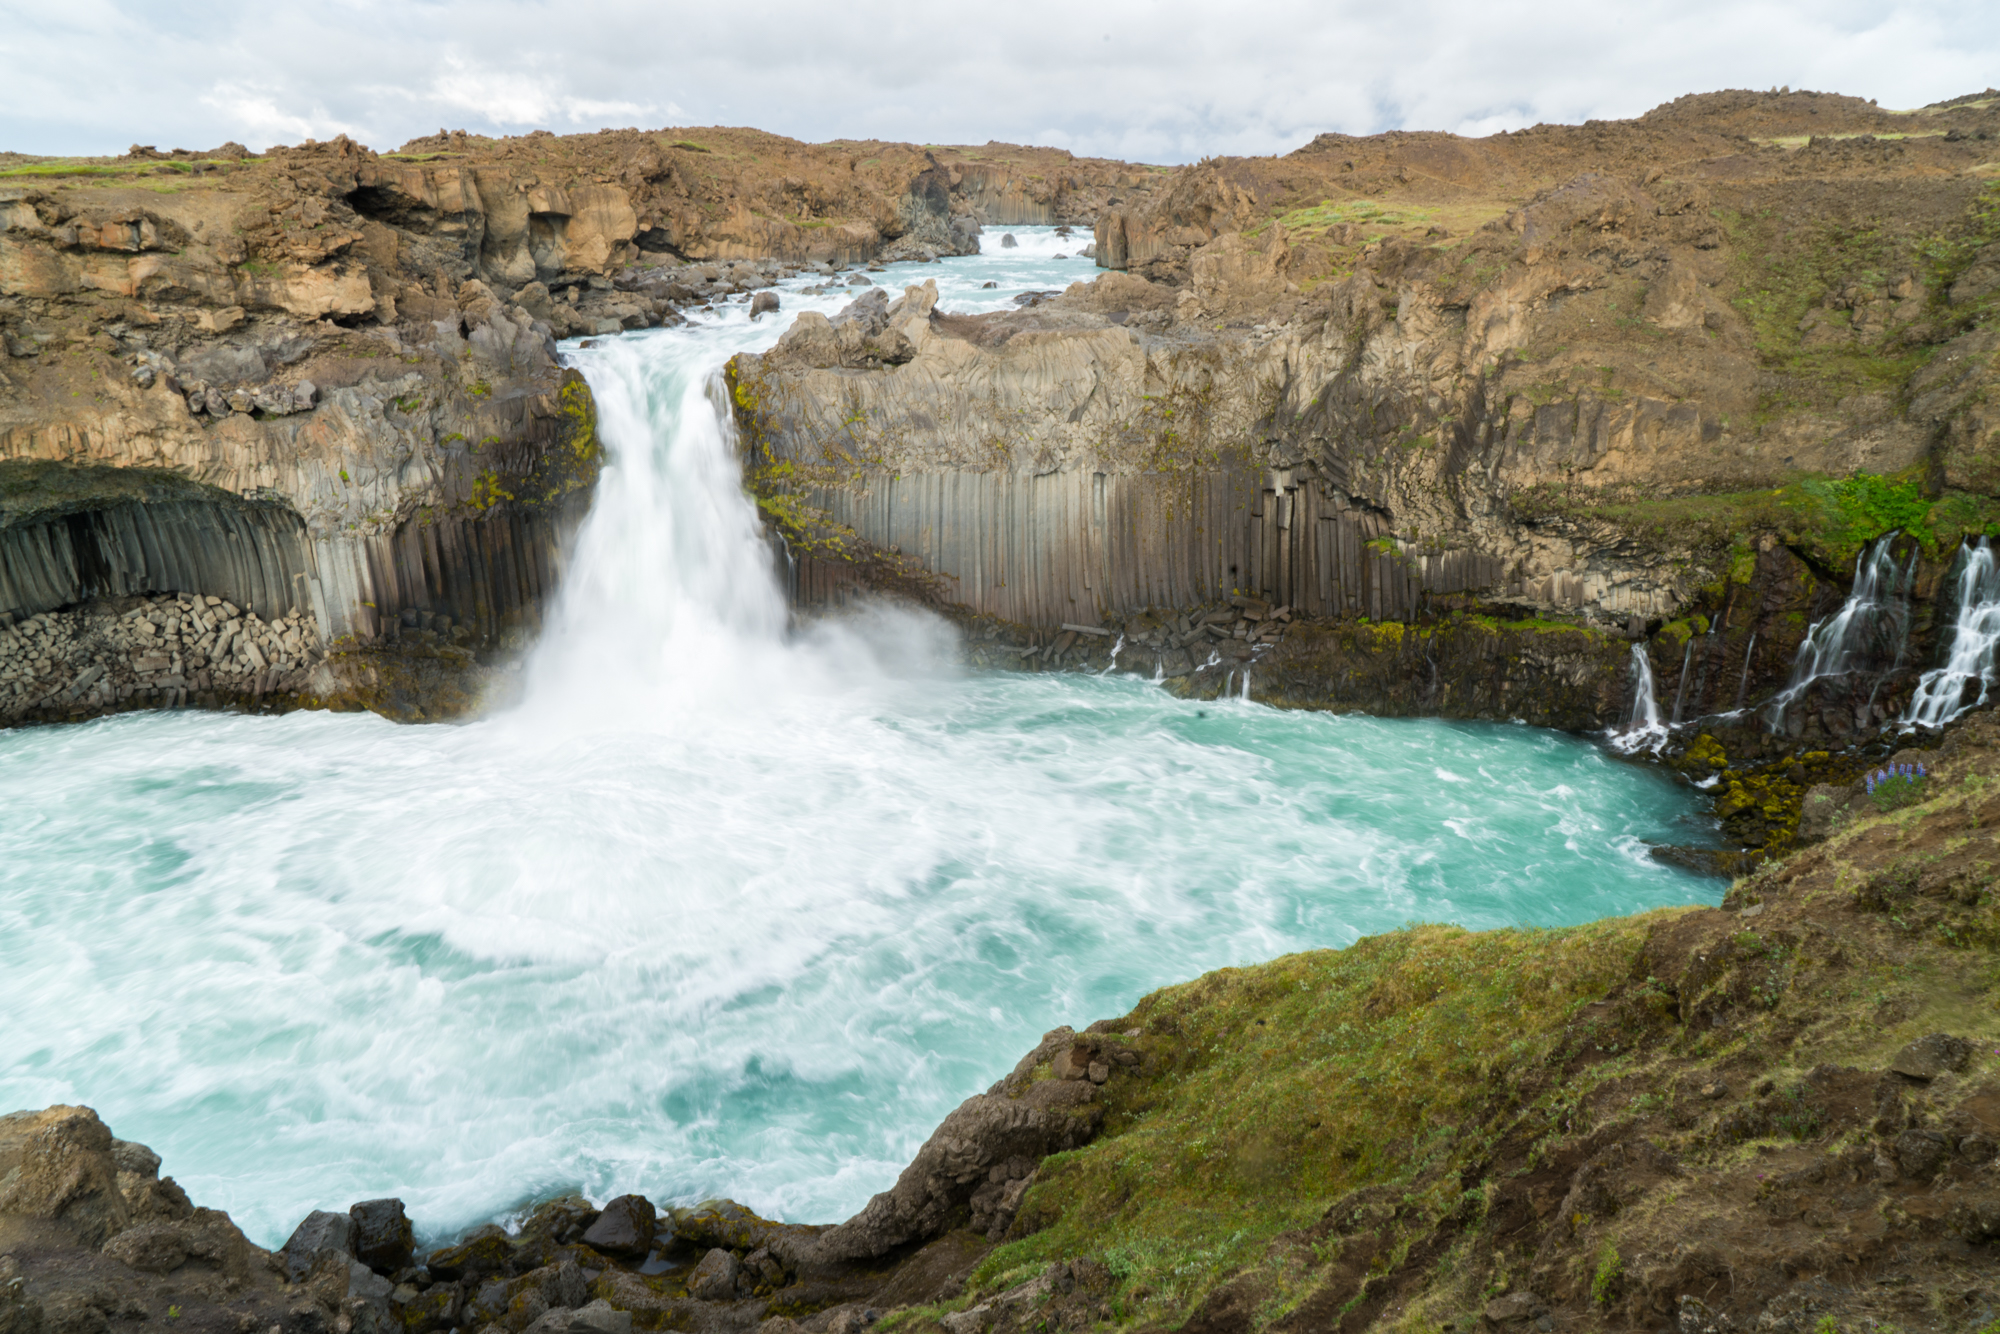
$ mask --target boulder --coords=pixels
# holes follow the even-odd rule
[[[756,293],[750,304],[750,318],[755,319],[766,313],[777,313],[781,307],[777,293],[766,291]]]
[[[1966,1067],[1973,1051],[1973,1044],[1966,1039],[1939,1033],[1921,1038],[1905,1046],[1890,1063],[1891,1070],[1910,1078],[1929,1081],[1944,1073],[1960,1071]]]
[[[1911,1129],[1903,1132],[1896,1137],[1893,1147],[1898,1167],[1905,1176],[1924,1181],[1936,1174],[1952,1151],[1952,1147],[1942,1134],[1929,1130]]]
[[[455,1284],[437,1283],[419,1293],[409,1296],[401,1302],[403,1334],[432,1334],[452,1328],[461,1306],[461,1292]]]
[[[1496,1325],[1507,1325],[1527,1321],[1534,1313],[1539,1303],[1532,1293],[1518,1291],[1500,1296],[1488,1302],[1483,1311],[1484,1318]]]
[[[162,1159],[145,1145],[113,1138],[111,1145],[111,1152],[114,1165],[120,1174],[129,1173],[142,1178],[157,1178]]]
[[[560,1308],[549,1310],[528,1326],[524,1334],[631,1334],[633,1324],[631,1312],[614,1309],[605,1299],[599,1298],[578,1309]]]
[[[432,1251],[426,1261],[426,1266],[434,1279],[453,1281],[469,1278],[477,1279],[510,1272],[515,1254],[515,1246],[502,1228],[489,1224],[478,1229],[456,1244]]]
[[[656,1232],[656,1212],[653,1205],[643,1196],[627,1194],[609,1201],[596,1221],[584,1232],[582,1240],[587,1245],[604,1254],[624,1258],[641,1258],[651,1250]]]
[[[386,1198],[356,1203],[348,1211],[353,1223],[352,1252],[357,1259],[379,1273],[392,1273],[408,1266],[414,1247],[414,1231],[400,1198]]]
[[[112,1152],[113,1137],[90,1107],[57,1106],[36,1112],[17,1112],[0,1117],[0,1215],[11,1214],[28,1218],[66,1221],[76,1228],[84,1244],[96,1247],[128,1226],[131,1207],[117,1187],[117,1165]]]
[[[102,1249],[105,1255],[139,1271],[160,1275],[171,1273],[186,1263],[189,1253],[188,1239],[182,1227],[172,1223],[147,1223],[125,1230],[109,1240]]]
[[[599,1211],[580,1195],[571,1195],[548,1201],[536,1208],[522,1225],[519,1240],[524,1246],[537,1247],[544,1244],[565,1245],[580,1241],[585,1231],[596,1221]]]
[[[587,1297],[587,1284],[581,1268],[571,1259],[544,1266],[509,1282],[490,1282],[478,1288],[472,1300],[466,1303],[461,1324],[468,1328],[480,1328],[495,1322],[512,1331],[522,1331],[550,1310],[581,1308]]]
[[[688,1281],[689,1295],[705,1301],[725,1301],[734,1299],[739,1266],[732,1252],[715,1247],[707,1253],[690,1274]]]
[[[1002,235],[1000,239],[1000,245],[1002,249],[1016,248],[1019,246],[1014,234],[1008,233]]]

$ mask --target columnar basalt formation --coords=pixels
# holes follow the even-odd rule
[[[1682,99],[1636,120],[1464,139],[1448,135],[1323,136],[1284,158],[1212,160],[1174,171],[1081,160],[1049,150],[798,143],[748,131],[706,130],[489,140],[441,134],[383,156],[343,141],[269,153],[141,153],[98,165],[24,162],[0,189],[0,460],[170,475],[213,489],[215,529],[243,522],[223,499],[253,500],[276,536],[259,566],[286,587],[265,615],[309,611],[326,634],[370,646],[439,623],[476,648],[533,623],[595,474],[588,392],[554,363],[552,338],[650,326],[812,265],[962,252],[982,223],[1094,221],[1102,279],[1015,313],[962,318],[916,295],[830,322],[807,316],[771,356],[737,364],[737,400],[755,450],[751,479],[792,543],[805,601],[884,584],[1035,631],[1254,597],[1307,618],[1424,624],[1448,614],[1513,625],[1551,619],[1598,640],[1601,678],[1617,676],[1634,633],[1685,709],[1718,710],[1739,649],[1753,695],[1771,688],[1861,543],[1922,512],[1920,584],[1933,588],[1959,537],[1992,523],[1991,305],[2000,286],[1990,212],[1975,216],[1999,117],[1984,97],[1899,114],[1833,95],[1724,93]],[[60,598],[102,559],[113,595],[196,561],[193,594],[269,600],[193,548],[149,555],[146,534],[185,528],[187,509],[146,526],[88,515],[132,505],[113,492],[16,519],[8,586]],[[1368,670],[1334,672],[1361,692],[1324,698],[1376,708]],[[1422,632],[1402,640],[1403,668],[1436,661]],[[1623,706],[1608,686],[1591,722],[1611,722]],[[1438,685],[1431,700],[1499,696]]]
[[[2000,295],[2000,229],[1989,181],[2000,103],[1977,97],[1904,115],[1833,95],[1737,93],[1685,98],[1631,122],[1545,127],[1473,141],[1446,135],[1325,136],[1283,158],[1209,160],[1098,214],[1098,279],[1015,312],[960,317],[915,288],[892,308],[799,325],[770,354],[736,360],[737,402],[756,484],[801,557],[800,597],[825,600],[885,575],[947,604],[1023,626],[1046,648],[1066,622],[1112,628],[1145,611],[1199,613],[1240,595],[1311,617],[1408,623],[1381,673],[1346,650],[1284,671],[1283,699],[1394,712],[1438,709],[1520,717],[1501,692],[1442,671],[1440,640],[1506,624],[1570,635],[1591,664],[1548,682],[1579,706],[1568,726],[1622,724],[1633,703],[1629,642],[1638,638],[1686,720],[1760,702],[1784,682],[1807,626],[1836,610],[1860,546],[1899,526],[1912,532],[1926,599],[1965,538],[1995,525],[1992,307]],[[1873,692],[1868,718],[1841,726],[1836,708],[1796,714],[1794,744],[1842,743],[1895,717],[1915,675]],[[1488,635],[1484,669],[1532,695],[1538,653]],[[1912,665],[1935,648],[1920,606]]]
[[[286,698],[382,702],[377,685],[407,631],[430,672],[438,648],[475,655],[532,630],[558,581],[568,541],[587,506],[599,459],[588,387],[557,364],[555,339],[677,323],[681,307],[739,297],[807,266],[966,253],[987,216],[1086,219],[1131,171],[1054,152],[993,145],[952,155],[887,144],[809,146],[754,132],[724,130],[489,140],[446,134],[383,156],[343,140],[250,156],[234,144],[210,154],[140,150],[111,162],[12,160],[0,188],[0,616],[23,617],[150,592],[224,599],[267,618],[302,616],[334,651],[313,683]],[[27,693],[82,707],[72,679],[56,674]]]

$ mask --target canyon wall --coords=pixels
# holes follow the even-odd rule
[[[265,618],[300,617],[317,641],[318,673],[284,680],[285,700],[381,704],[380,678],[407,675],[402,658],[463,666],[523,642],[553,590],[600,464],[588,386],[558,364],[555,339],[677,323],[681,308],[742,296],[802,267],[965,253],[987,216],[1085,219],[1130,168],[991,144],[962,163],[902,144],[806,145],[748,130],[490,139],[446,133],[385,156],[340,139],[251,157],[235,145],[206,154],[138,149],[120,159],[83,162],[8,157],[0,188],[0,625],[48,616],[78,657],[28,657],[0,668],[0,718],[71,716],[92,696],[77,685],[104,654],[86,628],[153,594],[221,600]],[[254,691],[220,687],[209,663],[141,674],[120,660],[121,699],[270,703],[261,672]]]
[[[92,164],[10,158],[0,190],[0,451],[7,495],[3,617],[155,593],[219,596],[264,615],[308,614],[330,648],[479,654],[528,633],[554,583],[599,462],[587,389],[556,363],[554,339],[660,325],[809,267],[963,252],[983,225],[1092,221],[1103,277],[1007,314],[940,312],[921,290],[833,323],[810,315],[769,355],[733,369],[753,488],[794,552],[799,599],[823,603],[864,587],[909,592],[1047,650],[1062,630],[1252,599],[1307,620],[1549,627],[1592,643],[1597,681],[1564,725],[1605,725],[1631,708],[1633,640],[1690,712],[1770,691],[1868,539],[1904,527],[1918,549],[1920,602],[1936,589],[1961,537],[1993,526],[1992,307],[2000,282],[1988,193],[1996,104],[1976,97],[1904,114],[1833,95],[1726,93],[1681,99],[1635,120],[1492,135],[1323,136],[1283,158],[1215,159],[1173,170],[1077,159],[1054,150],[799,142],[718,129],[489,140],[444,133],[380,155],[343,140],[249,155],[146,150]],[[1385,698],[1328,687],[1323,704],[1389,708]],[[1420,635],[1403,638],[1393,670],[1413,680]]]
[[[1725,712],[1782,686],[1807,626],[1834,611],[1863,544],[1900,527],[1916,551],[1920,605],[1934,593],[1964,539],[1995,528],[1992,310],[2000,285],[1992,164],[2000,113],[1980,98],[1904,115],[1828,94],[1743,94],[1686,98],[1632,122],[1546,127],[1472,142],[1447,135],[1324,136],[1285,158],[1205,161],[1097,217],[1099,279],[1015,312],[966,317],[939,310],[920,288],[892,307],[797,326],[770,354],[736,360],[737,401],[756,485],[802,561],[800,597],[827,600],[885,573],[949,606],[1019,624],[1049,646],[1066,622],[1117,629],[1142,612],[1209,607],[1237,596],[1310,616],[1420,622],[1445,635],[1501,624],[1583,636],[1598,680],[1561,725],[1622,724],[1633,707],[1633,641],[1687,718]],[[1438,690],[1381,689],[1375,667],[1351,658],[1322,664],[1317,694],[1291,670],[1285,699],[1385,711],[1435,707]],[[1809,709],[1807,745],[1876,726],[1907,697],[1909,677],[1871,695],[1873,712]],[[1391,675],[1423,680],[1438,672],[1430,631],[1393,640]],[[1487,717],[1520,714],[1469,680],[1457,694]],[[1930,608],[1921,605],[1909,666],[1927,665]],[[1482,658],[1533,658],[1496,630]]]

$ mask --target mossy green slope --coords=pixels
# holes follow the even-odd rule
[[[1982,716],[1932,762],[1923,801],[1885,815],[1860,802],[1830,839],[1737,882],[1724,910],[1680,908],[1564,929],[1472,932],[1435,924],[1214,974],[1158,992],[1082,1039],[1141,1052],[1137,1073],[1104,1084],[1105,1129],[1092,1145],[1045,1159],[1010,1231],[954,1300],[895,1313],[891,1327],[921,1328],[1049,1274],[1072,1275],[1076,1292],[992,1305],[995,1334],[1036,1328],[1441,1330],[1473,1328],[1502,1293],[1573,1328],[1650,1328],[1691,1294],[1744,1322],[1764,1313],[1833,1312],[1839,1329],[1920,1307],[1904,1328],[1980,1328],[1956,1279],[1992,1250],[1979,1209],[2000,1217],[1989,1145],[1999,1135],[2000,909],[1994,902],[2000,725]],[[1899,1047],[1935,1031],[1970,1036],[1970,1063],[1931,1082],[1889,1070]],[[1945,1164],[1911,1167],[1911,1153],[1941,1142]],[[1843,1286],[1810,1288],[1808,1277],[1838,1272]]]
[[[1256,1261],[1280,1233],[1310,1226],[1337,1200],[1367,1183],[1416,1179],[1437,1162],[1483,1156],[1527,1111],[1549,1111],[1548,1070],[1576,1041],[1571,1021],[1632,973],[1655,914],[1569,929],[1483,932],[1433,925],[1362,940],[1349,949],[1288,956],[1253,968],[1223,970],[1147,997],[1129,1019],[1164,1071],[1154,1079],[1106,1089],[1112,1105],[1104,1136],[1093,1146],[1046,1160],[1023,1212],[1048,1226],[994,1253],[978,1276],[1001,1284],[1056,1257],[1096,1251],[1125,1279],[1125,1315],[1170,1321],[1227,1271]],[[1460,1188],[1440,1175],[1424,1187],[1426,1211],[1447,1215],[1459,1206]],[[1303,1293],[1278,1294],[1272,1316]]]

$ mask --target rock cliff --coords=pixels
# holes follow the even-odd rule
[[[0,719],[63,717],[165,701],[279,707],[302,702],[365,704],[408,717],[454,712],[478,698],[481,656],[529,634],[560,575],[567,539],[587,506],[599,459],[588,387],[557,364],[555,339],[677,322],[679,309],[761,288],[802,266],[964,253],[991,210],[1005,221],[1086,218],[1131,169],[1001,144],[949,153],[876,143],[809,146],[748,130],[490,139],[445,133],[382,155],[344,140],[248,155],[241,147],[84,161],[7,157],[0,186],[0,624],[29,617],[87,653],[17,658],[0,667]],[[115,600],[158,594],[231,603],[268,621],[290,618],[313,640],[312,671],[222,675],[175,657],[166,669],[140,669],[89,627],[128,611]]]
[[[1275,700],[1393,712],[1441,710],[1596,728],[1627,720],[1633,706],[1632,641],[1688,719],[1760,702],[1784,682],[1808,625],[1832,615],[1863,544],[1898,529],[1917,552],[1920,605],[1939,587],[1964,538],[1996,529],[1993,305],[2000,299],[2000,198],[1992,181],[2000,102],[1978,97],[1904,114],[1834,95],[1725,93],[1685,98],[1630,122],[1544,127],[1472,141],[1446,135],[1325,136],[1282,158],[1209,160],[1108,204],[1097,220],[1099,279],[1012,313],[956,316],[915,288],[867,334],[802,324],[769,354],[735,362],[739,415],[766,505],[805,555],[802,597],[828,600],[885,572],[945,604],[1027,629],[1042,648],[1073,624],[1118,631],[1147,611],[1194,616],[1246,596],[1311,619],[1408,625],[1391,636],[1317,633],[1310,659],[1278,653],[1252,683]],[[1882,688],[1794,713],[1796,748],[1847,744],[1901,709],[1912,671]],[[1921,606],[1906,668],[1928,661],[1930,612]],[[1755,725],[1732,748],[1762,753]],[[1221,660],[1208,690],[1242,665]]]

